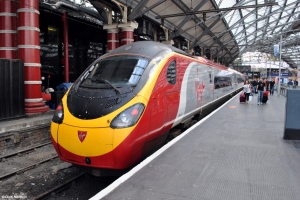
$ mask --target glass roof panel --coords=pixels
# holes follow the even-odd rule
[[[273,17],[270,17],[269,20],[269,26],[272,22],[277,21],[277,19]]]
[[[248,42],[252,43],[249,41],[251,41],[255,38],[254,34],[250,35],[248,38]]]
[[[239,26],[236,30],[235,34],[238,34],[239,33],[244,29],[243,26]]]
[[[281,17],[283,18],[284,17],[290,14],[289,12],[283,12]]]
[[[249,13],[254,10],[253,8],[251,9],[243,9],[241,10],[243,17],[244,17]]]
[[[221,0],[215,0],[215,1],[218,6]],[[224,0],[222,0],[222,1],[223,1]]]
[[[250,27],[246,30],[248,36],[249,35],[254,34],[254,33],[256,30],[256,28],[252,26]]]
[[[278,13],[272,15],[272,18],[277,19],[278,19],[281,13],[282,12],[278,12]]]
[[[287,5],[291,3],[298,1],[296,0],[287,0]]]
[[[244,18],[245,23],[247,23],[249,25],[248,23],[253,21],[256,20],[256,16],[255,15],[251,15],[246,18]]]
[[[243,4],[244,6],[249,5],[255,5],[255,1],[247,1]]]
[[[231,7],[236,4],[236,0],[223,0],[220,6],[218,7],[221,8],[227,8]]]
[[[233,15],[232,16],[228,15],[225,16],[225,19],[228,21],[231,17],[231,21],[230,19],[228,26],[229,24],[229,28],[230,27],[239,20],[240,20],[241,17],[240,16],[238,12],[233,12]]]
[[[258,29],[264,26],[265,26],[266,21],[264,20],[260,21],[257,23],[257,25]]]

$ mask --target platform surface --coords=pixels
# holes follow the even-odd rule
[[[274,94],[265,105],[256,105],[256,97],[248,104],[239,103],[238,96],[236,96],[226,104],[207,118],[199,122],[190,129],[174,140],[117,180],[111,185],[90,199],[101,199],[118,200],[122,199],[139,200],[143,199],[156,200],[163,199],[224,200],[300,200],[300,141],[293,141],[283,140],[285,117],[285,109],[286,97]]]
[[[33,127],[41,125],[48,125],[50,126],[51,121],[53,117],[55,110],[50,110],[47,112],[36,114],[26,115],[26,117],[0,121],[0,135],[12,131],[17,131],[26,128]]]

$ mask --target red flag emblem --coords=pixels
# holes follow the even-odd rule
[[[78,131],[78,137],[81,142],[83,142],[86,137],[87,133],[87,131]]]

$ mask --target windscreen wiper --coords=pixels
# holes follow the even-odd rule
[[[120,91],[107,80],[101,78],[93,77],[91,78],[90,78],[92,82],[99,82],[106,83],[112,87],[116,92],[116,93],[120,95],[122,93]]]

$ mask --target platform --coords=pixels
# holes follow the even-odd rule
[[[1,155],[5,155],[17,152],[23,149],[34,146],[51,141],[50,134],[50,124],[54,114],[55,110],[51,110],[43,113],[26,115],[26,117],[22,118],[0,121],[0,149]]]
[[[50,110],[47,112],[35,114],[30,114],[25,116],[27,117],[0,121],[0,134],[9,132],[10,131],[17,131],[22,129],[36,126],[45,124],[49,126],[54,114],[55,110]]]
[[[277,96],[276,92],[274,96],[270,96],[267,104],[257,105],[256,101],[257,95],[249,104],[239,103],[238,95],[169,143],[96,195],[90,199],[129,199],[134,200],[147,199],[151,200],[168,199],[235,200],[274,200],[279,199],[300,200],[300,141],[293,141],[283,140],[285,117],[285,108],[286,96]]]

